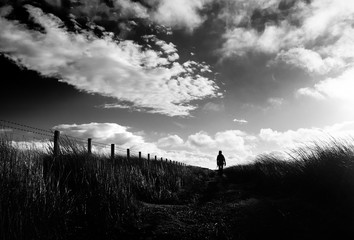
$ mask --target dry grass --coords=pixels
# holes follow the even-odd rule
[[[119,235],[123,236],[134,228],[139,218],[139,201],[154,203],[181,203],[192,200],[195,196],[186,185],[198,181],[196,172],[193,168],[182,166],[172,162],[140,160],[136,158],[127,159],[122,157],[111,159],[104,156],[88,155],[83,148],[73,142],[62,145],[62,153],[57,157],[52,157],[50,145],[47,151],[40,151],[32,148],[20,150],[12,146],[11,141],[3,138],[0,141],[0,233],[1,239],[91,239],[96,237],[100,239],[111,239]]]

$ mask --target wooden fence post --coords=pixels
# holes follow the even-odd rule
[[[54,135],[54,147],[53,152],[54,156],[58,156],[59,154],[60,149],[59,145],[59,141],[60,133],[58,130],[55,130]]]
[[[91,154],[92,152],[92,139],[90,138],[88,138],[88,154]]]
[[[157,156],[155,154],[155,161],[157,161]]]
[[[149,162],[150,158],[150,152],[147,156]]]
[[[130,157],[130,151],[131,150],[127,149],[127,158],[129,161]]]
[[[141,160],[141,152],[139,150],[139,160]]]
[[[115,155],[115,144],[111,144],[111,159],[114,159]]]

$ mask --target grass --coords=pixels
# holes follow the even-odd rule
[[[259,239],[263,238],[282,239],[350,239],[345,236],[354,236],[354,141],[335,141],[316,143],[290,151],[286,160],[271,154],[259,156],[253,164],[235,166],[224,169],[225,178],[216,177],[210,181],[214,173],[210,170],[163,161],[149,161],[145,159],[117,157],[113,159],[103,155],[87,154],[84,148],[70,141],[61,143],[61,154],[53,158],[51,146],[44,152],[30,147],[19,150],[7,138],[0,138],[0,239],[116,239],[118,235],[123,239],[132,239],[143,234],[155,237],[152,221],[159,217],[180,237],[178,226],[183,226],[192,220],[180,218],[181,214],[193,219],[193,226],[185,229],[185,236],[189,236],[188,229],[196,229],[211,230],[206,226],[219,226],[231,239]],[[211,184],[215,182],[219,192],[212,193],[206,201],[203,197],[208,192],[207,181]],[[172,204],[176,207],[166,207],[160,204]],[[219,225],[214,224],[216,218],[221,221]],[[143,217],[144,211],[150,215]],[[177,225],[172,226],[170,220]]]
[[[316,143],[298,148],[287,153],[289,157],[285,160],[272,154],[260,155],[253,164],[236,166],[225,169],[225,174],[233,181],[243,182],[250,181],[254,181],[261,192],[268,193],[273,193],[277,191],[284,193],[296,190],[300,193],[313,193],[314,196],[320,196],[317,194],[325,193],[329,196],[337,198],[343,198],[342,194],[347,196],[354,194],[354,144],[348,141],[334,141],[328,142]]]
[[[50,145],[46,151],[40,151],[30,147],[21,150],[14,147],[8,139],[0,137],[0,239],[112,239],[119,235],[129,237],[129,232],[133,231],[139,219],[139,207],[141,202],[177,204],[194,201],[198,196],[195,191],[196,186],[202,182],[207,173],[200,169],[178,165],[173,162],[140,160],[136,158],[127,159],[123,157],[118,157],[111,159],[102,155],[88,155],[83,147],[69,141],[62,143],[61,154],[53,158]]]
[[[259,156],[254,163],[242,166],[234,166],[224,170],[229,183],[249,185],[245,198],[252,198],[261,199],[262,211],[274,209],[271,215],[256,211],[257,217],[246,214],[242,222],[246,224],[240,227],[240,231],[249,228],[245,225],[254,223],[255,219],[265,222],[259,227],[259,232],[252,233],[256,239],[264,236],[267,232],[274,237],[275,232],[280,239],[308,239],[312,238],[321,239],[352,239],[348,236],[354,237],[354,141],[334,140],[326,142],[318,142],[295,149],[289,152],[286,160],[271,154]]]

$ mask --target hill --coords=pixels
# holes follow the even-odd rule
[[[73,146],[67,146],[67,151],[54,158],[49,152],[44,152],[33,149],[21,150],[14,148],[10,141],[2,138],[0,146],[0,225],[1,239],[118,239],[197,239],[352,239],[354,235],[354,149],[350,142],[334,142],[317,144],[294,150],[287,161],[271,155],[260,156],[254,164],[226,168],[222,177],[212,170],[188,166],[184,166],[164,161],[150,161],[118,157],[111,159],[104,156],[90,155]]]

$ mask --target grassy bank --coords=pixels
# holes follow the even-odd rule
[[[228,183],[243,185],[244,190],[242,198],[247,199],[257,199],[261,201],[253,207],[246,211],[236,231],[243,233],[249,239],[255,239],[267,236],[278,239],[351,239],[354,235],[354,143],[350,141],[338,141],[334,140],[329,142],[319,142],[299,148],[289,152],[287,161],[271,154],[259,156],[256,162],[248,165],[231,167],[225,170]],[[257,231],[252,231],[249,226],[257,227]]]
[[[50,146],[47,151],[40,151],[30,147],[20,150],[14,147],[10,140],[0,139],[0,239],[118,239],[143,239],[147,237],[154,239],[307,239],[353,239],[354,232],[354,143],[346,141],[335,141],[310,145],[289,152],[286,160],[273,155],[260,155],[254,163],[226,168],[222,178],[210,170],[189,166],[185,167],[172,162],[140,160],[136,158],[127,159],[122,157],[111,158],[100,155],[88,155],[85,149],[72,143],[62,144],[62,153],[57,157],[52,156]]]
[[[83,148],[72,143],[67,143],[63,148],[62,154],[56,157],[52,156],[50,146],[47,151],[40,151],[32,147],[22,150],[15,148],[10,140],[2,138],[0,144],[0,225],[1,239],[112,239],[118,236],[129,237],[130,232],[134,232],[139,219],[139,202],[177,204],[194,201],[198,196],[196,190],[206,176],[206,171],[191,167],[182,166],[172,162],[140,160],[136,158],[127,159],[122,157],[110,158],[97,155],[88,155]]]

